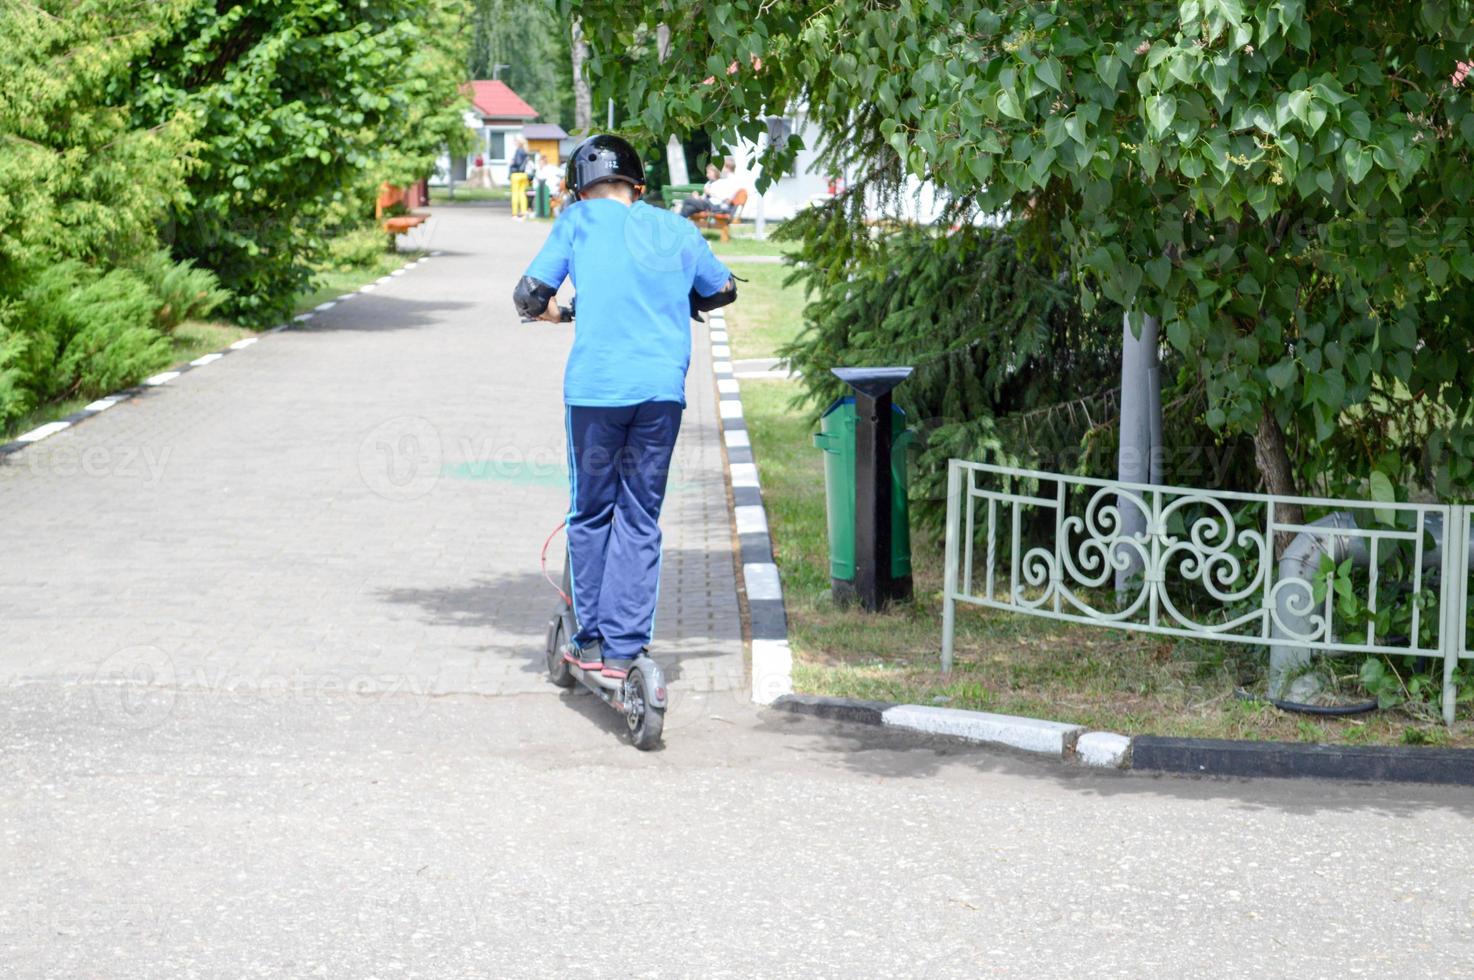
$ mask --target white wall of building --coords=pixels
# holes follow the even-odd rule
[[[798,153],[792,173],[779,179],[762,195],[761,206],[763,216],[769,220],[785,220],[812,203],[828,200],[831,195],[831,176],[818,162],[818,131],[801,111],[784,117],[792,134],[803,140],[803,147]],[[934,186],[911,176],[896,208],[882,209],[875,199],[866,202],[872,220],[888,217],[906,221],[931,222],[941,215],[943,200]],[[743,140],[733,151],[738,175],[749,188],[749,203],[744,210],[744,219],[753,220],[757,217],[756,182],[762,171],[757,161],[769,142],[765,134],[756,142]],[[847,182],[848,174],[840,174],[838,188],[843,189]]]

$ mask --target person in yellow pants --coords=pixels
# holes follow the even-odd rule
[[[515,138],[515,149],[510,165],[510,188],[512,212],[513,219],[525,220],[527,208],[527,191],[529,178],[526,169],[528,157],[526,140],[520,135]]]

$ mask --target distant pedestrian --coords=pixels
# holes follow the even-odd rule
[[[731,213],[733,209],[732,200],[743,187],[742,182],[735,176],[735,165],[729,161],[719,175],[715,175],[715,168],[709,165],[707,169],[708,181],[701,195],[694,195],[682,201],[680,212],[682,217],[690,217],[695,214],[704,213],[718,214]]]
[[[533,177],[534,202],[540,200],[539,195],[546,190],[547,198],[547,206],[551,209],[558,193],[558,187],[562,174],[561,168],[553,164],[543,153],[539,152],[535,154],[536,168]],[[533,213],[541,217],[547,216],[538,211],[535,205]]]
[[[509,168],[509,179],[512,210],[512,216],[517,220],[524,220],[528,208],[528,198],[529,180],[528,167],[531,159],[525,138],[518,134],[514,139],[515,149]]]

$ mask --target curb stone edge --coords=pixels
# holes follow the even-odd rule
[[[1009,749],[1088,768],[1227,778],[1310,778],[1349,781],[1474,786],[1474,749],[1444,749],[1409,746],[1364,746],[1151,736],[1129,736],[1039,719],[947,708],[788,693],[772,701],[771,709],[824,719],[961,739],[971,743]]]
[[[734,506],[731,516],[739,541],[741,582],[747,597],[750,627],[751,701],[766,706],[783,697],[792,696],[792,659],[781,579],[773,559],[767,517],[761,493],[760,477],[754,462],[738,381],[734,372],[724,311],[719,309],[708,314],[707,333],[717,397],[717,415],[726,456],[726,475]]]

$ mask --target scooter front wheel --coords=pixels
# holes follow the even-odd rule
[[[569,666],[563,655],[567,639],[563,624],[563,616],[558,614],[550,625],[548,633],[546,656],[547,669],[552,682],[562,688],[574,687],[575,681]]]
[[[626,720],[634,746],[641,750],[649,750],[660,744],[663,728],[664,708],[655,705],[648,679],[640,667],[633,667],[628,672],[623,693]]]

